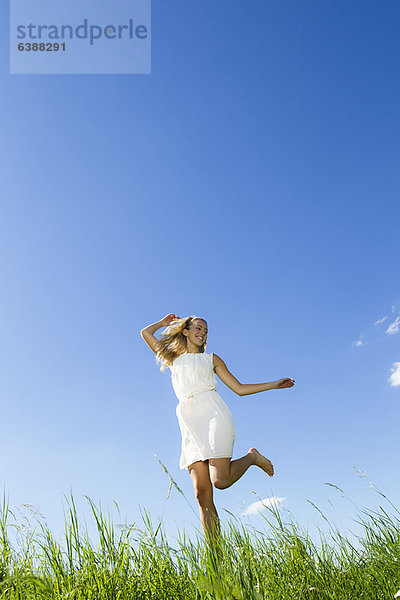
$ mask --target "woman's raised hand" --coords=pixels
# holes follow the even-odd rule
[[[276,383],[276,389],[289,388],[294,386],[295,380],[291,378],[285,378],[278,380]]]
[[[171,313],[167,315],[160,321],[162,324],[162,326],[166,327],[170,325],[174,322],[180,319],[181,318],[172,313]]]

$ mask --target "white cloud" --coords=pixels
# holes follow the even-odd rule
[[[394,322],[390,324],[387,330],[386,331],[387,334],[396,334],[399,332],[400,328],[400,316],[397,316]]]
[[[374,324],[375,325],[379,325],[383,323],[387,318],[387,316],[385,316],[377,320]]]
[[[394,362],[391,368],[392,372],[392,373],[389,379],[391,386],[395,387],[399,387],[400,385],[400,362]]]
[[[355,347],[359,347],[363,345],[364,344],[363,340],[364,336],[362,334],[359,339],[352,342],[352,345]]]
[[[272,497],[263,499],[263,500],[250,504],[242,514],[244,516],[255,514],[259,512],[267,507],[271,507],[272,506],[276,507],[286,499],[272,496]]]

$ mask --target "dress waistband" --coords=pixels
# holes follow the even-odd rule
[[[187,394],[180,395],[179,397],[179,401],[183,401],[187,399],[189,399],[201,393],[209,391],[214,391],[216,390],[216,386],[207,386],[192,392],[188,392]]]

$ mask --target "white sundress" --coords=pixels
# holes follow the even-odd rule
[[[182,442],[180,462],[180,469],[185,469],[194,462],[214,458],[232,457],[233,446],[236,435],[231,412],[216,390],[217,381],[213,368],[213,353],[184,353],[176,358],[170,367],[172,384],[179,402],[176,409],[177,416],[182,436]]]

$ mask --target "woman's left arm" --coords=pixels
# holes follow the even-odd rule
[[[248,395],[272,389],[280,389],[293,387],[295,381],[291,378],[285,378],[275,381],[257,384],[242,384],[231,374],[223,360],[219,356],[214,353],[213,356],[213,361],[214,369],[219,378],[233,391],[240,396]]]

